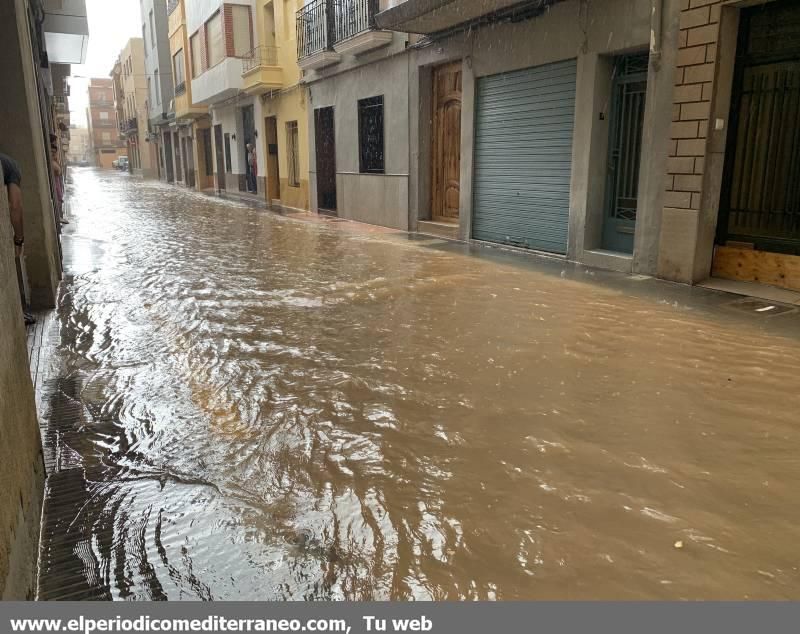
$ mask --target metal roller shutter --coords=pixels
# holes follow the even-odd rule
[[[480,78],[477,84],[474,171],[473,187],[474,191],[472,233],[476,239],[562,254],[566,253],[568,225],[577,66],[575,59],[533,68]]]

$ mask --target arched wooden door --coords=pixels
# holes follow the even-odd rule
[[[461,61],[436,68],[433,73],[433,137],[432,160],[433,173],[432,178],[432,217],[433,221],[459,222],[461,136],[462,78]]]

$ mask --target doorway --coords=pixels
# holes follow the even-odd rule
[[[176,180],[180,181],[185,183],[184,178],[181,162],[181,154],[180,139],[178,133],[174,133],[174,139],[173,150],[175,158],[175,174]]]
[[[211,131],[208,127],[197,130],[198,138],[198,142],[200,146],[198,158],[202,160],[202,168],[198,175],[200,182],[200,189],[213,188],[213,159],[211,135]]]
[[[275,200],[280,200],[281,193],[280,186],[280,177],[278,155],[278,145],[277,118],[273,116],[265,118],[265,130],[267,154],[266,176],[267,180],[267,199],[270,203]]]
[[[315,136],[318,208],[320,212],[337,213],[336,165],[335,130],[334,107],[323,107],[315,110]]]
[[[457,223],[459,218],[460,193],[461,125],[462,91],[462,66],[460,61],[433,69],[433,102],[432,106],[433,118],[432,177],[431,217],[433,221]]]
[[[649,59],[649,53],[619,56],[614,65],[611,97],[609,149],[605,209],[603,224],[602,249],[632,254],[634,249],[634,238],[638,204],[638,193]]]
[[[192,145],[192,139],[189,137],[183,137],[182,144],[183,142],[183,152],[186,183],[187,187],[195,188],[195,176],[194,153]]]
[[[172,138],[170,132],[165,132],[163,135],[164,143],[165,165],[166,166],[167,182],[172,183],[174,182],[174,172],[172,150]]]
[[[755,250],[795,255],[800,255],[800,151],[800,39],[789,36],[800,31],[800,6],[793,0],[783,0],[742,10],[730,119],[729,135],[717,236],[718,245],[734,244]]]
[[[223,141],[223,132],[222,125],[218,124],[214,126],[215,153],[216,157],[217,187],[218,191],[225,191],[225,175]]]
[[[255,135],[254,106],[245,106],[241,109],[242,118],[244,143],[242,145],[242,150],[245,169],[245,187],[248,192],[253,193],[257,193],[257,183],[256,176],[251,167],[248,154],[248,144],[255,148]]]

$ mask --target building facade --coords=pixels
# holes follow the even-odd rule
[[[0,449],[0,600],[34,599],[37,557],[45,473],[22,311],[27,303],[31,309],[54,308],[62,269],[55,175],[51,167],[51,134],[61,138],[62,148],[69,119],[67,77],[71,65],[85,63],[88,23],[84,0],[62,3],[33,0],[11,0],[0,4],[0,54],[2,58],[0,118],[3,122],[0,151],[15,160],[22,173],[21,189],[24,235],[16,235],[9,220],[11,214],[5,187],[0,188],[0,326],[0,415],[2,440]],[[24,240],[21,256],[15,253],[14,238]]]
[[[242,61],[243,92],[258,97],[256,147],[263,160],[259,160],[258,191],[263,191],[270,205],[279,205],[287,209],[307,210],[309,206],[309,188],[308,183],[309,159],[307,89],[300,83],[301,73],[297,63],[297,42],[294,21],[300,3],[295,0],[279,2],[256,0],[255,15],[258,44]]]
[[[117,109],[122,103],[119,132],[126,142],[128,150],[129,165],[132,173],[147,178],[158,178],[158,154],[155,144],[150,142],[148,134],[149,115],[148,110],[148,87],[144,59],[144,41],[140,38],[131,38],[121,52],[119,58],[119,72],[121,92],[117,100]],[[112,75],[118,70],[116,65]]]
[[[157,177],[166,179],[163,139],[163,134],[169,130],[171,124],[174,129],[175,112],[174,107],[174,89],[169,40],[169,31],[167,15],[167,4],[162,0],[140,0],[140,10],[144,60],[147,88],[147,98],[146,102],[147,118],[146,125],[142,122],[143,128],[139,133],[148,145],[148,150],[151,154]]]
[[[90,143],[88,129],[83,127],[78,127],[73,124],[70,128],[70,143],[69,148],[66,153],[68,163],[72,165],[79,165],[90,164],[91,160],[91,145]]]
[[[800,151],[800,4],[791,0],[747,2],[693,0],[681,9],[675,66],[675,86],[672,99],[673,121],[669,129],[665,200],[661,220],[661,243],[657,270],[660,277],[686,283],[699,283],[709,276],[800,290]]]
[[[795,104],[800,54],[800,5],[790,0],[751,2],[703,0],[646,2],[637,0],[506,2],[483,3],[407,0],[378,14],[378,26],[424,36],[411,47],[409,150],[412,161],[409,186],[409,228],[450,237],[542,251],[594,266],[696,284],[714,276],[800,289],[800,229],[797,224],[799,155],[791,149],[800,132]]]
[[[174,182],[203,191],[214,191],[213,150],[211,136],[211,121],[207,106],[194,104],[191,79],[189,74],[192,67],[192,58],[186,26],[186,10],[184,0],[173,0],[168,7],[168,26],[172,73],[175,88],[174,109],[174,125],[162,135],[166,167],[163,177],[169,182]],[[197,54],[200,54],[202,49],[198,49]]]
[[[298,63],[304,74],[303,81],[308,87],[310,107],[308,113],[310,168],[309,176],[311,209],[354,220],[406,230],[412,229],[409,219],[409,175],[410,169],[409,138],[410,85],[408,47],[416,40],[406,34],[377,29],[375,21],[376,14],[393,6],[391,0],[348,0],[335,4],[325,0],[312,0],[298,11],[296,19]]]
[[[112,79],[102,78],[91,78],[88,89],[87,129],[91,146],[93,164],[102,169],[110,169],[114,161],[121,156],[127,156],[129,151],[124,141],[120,139],[120,135],[117,120],[117,113],[114,100],[114,85]]]

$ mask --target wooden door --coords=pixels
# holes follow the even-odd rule
[[[267,117],[265,120],[265,131],[267,150],[267,164],[266,169],[267,185],[266,189],[267,193],[267,200],[271,203],[272,200],[280,200],[280,181],[279,164],[278,145],[277,122],[276,117]]]
[[[458,223],[460,194],[461,122],[462,88],[462,68],[461,61],[436,68],[433,73],[433,137],[432,160],[433,173],[432,178],[432,220]]]
[[[336,212],[337,208],[336,173],[335,143],[334,112],[333,107],[326,107],[315,110],[315,137],[318,209],[324,212]]]

